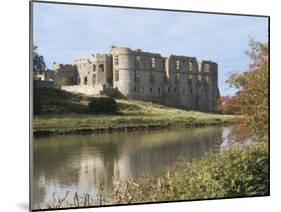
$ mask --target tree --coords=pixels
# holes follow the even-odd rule
[[[234,97],[228,96],[220,96],[217,101],[217,112],[224,114],[234,114],[234,112],[232,108],[230,106],[230,101],[232,101]]]
[[[38,50],[38,46],[34,45],[33,46],[33,72],[36,73],[34,72],[38,72],[40,73],[46,69],[46,65],[44,59],[45,58],[41,55],[39,55]]]
[[[236,119],[236,123],[232,130],[232,136],[236,140],[241,140],[245,138],[250,136],[261,139],[262,138],[267,138],[268,130],[268,113],[269,107],[268,96],[269,80],[268,57],[268,44],[264,43],[256,42],[251,39],[249,43],[250,49],[245,52],[249,57],[251,61],[248,71],[241,74],[235,73],[231,74],[227,82],[231,87],[235,87],[238,91],[234,97],[227,103],[227,108],[232,110],[231,111],[235,114],[240,116]]]

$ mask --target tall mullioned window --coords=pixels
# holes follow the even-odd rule
[[[99,72],[104,72],[104,66],[105,65],[101,64],[99,66]]]
[[[154,72],[152,71],[150,71],[150,82],[153,83],[154,83],[155,79]]]
[[[166,62],[167,61],[163,60],[163,69],[165,72],[166,68]]]
[[[154,68],[156,67],[156,62],[154,57],[152,58],[151,59],[151,67]]]
[[[210,64],[204,64],[203,70],[206,72],[209,72],[210,66]]]
[[[136,56],[135,61],[135,68],[138,69],[140,68],[140,56]]]
[[[188,64],[188,71],[190,71],[191,72],[193,68],[193,65],[191,61],[189,61]]]
[[[175,84],[178,84],[179,82],[179,77],[180,77],[178,72],[175,76]]]
[[[115,71],[115,81],[119,81],[119,70],[117,68]]]
[[[168,81],[168,77],[166,72],[164,72],[164,83],[167,83]]]
[[[135,70],[134,73],[134,82],[140,82],[140,79],[139,72]]]
[[[114,56],[114,65],[119,65],[119,60],[118,56]]]
[[[180,61],[178,59],[176,62],[176,70],[180,70]]]

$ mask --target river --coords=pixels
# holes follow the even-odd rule
[[[113,178],[117,178],[123,180],[129,176],[136,177],[140,177],[149,173],[159,174],[164,169],[176,163],[179,158],[189,161],[195,158],[200,158],[205,152],[212,151],[218,151],[219,147],[216,141],[226,136],[228,132],[228,128],[220,127],[205,127],[201,128],[195,128],[164,130],[145,132],[117,133],[93,135],[77,135],[61,136],[41,137],[33,139],[34,158],[33,193],[33,208],[45,208],[47,203],[52,201],[53,195],[63,197],[68,190],[71,198],[76,191],[80,194],[88,193],[94,198],[97,194],[100,186],[104,187],[105,194],[110,195],[113,190]]]

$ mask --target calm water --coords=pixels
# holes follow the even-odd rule
[[[60,196],[64,196],[67,191],[71,191],[69,196],[75,192],[82,194],[87,192],[95,197],[101,184],[105,189],[105,194],[111,194],[113,187],[113,177],[124,179],[129,176],[138,177],[150,173],[158,174],[168,166],[173,165],[179,157],[189,160],[200,157],[206,152],[219,148],[215,143],[215,139],[225,137],[228,132],[228,128],[209,127],[204,128],[171,130],[165,130],[149,132],[141,132],[92,135],[58,136],[39,138],[34,138],[34,196],[33,198],[34,208],[45,207],[45,203],[50,202],[53,198],[53,194]]]

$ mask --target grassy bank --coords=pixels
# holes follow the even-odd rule
[[[196,111],[188,111],[165,106],[156,103],[140,101],[122,98],[116,98],[115,100],[117,104],[118,112],[111,114],[92,114],[88,109],[88,104],[96,98],[99,97],[94,97],[68,93],[63,91],[50,89],[45,89],[38,94],[40,102],[40,113],[34,116],[33,123],[34,135],[65,134],[74,134],[82,133],[124,131],[147,129],[154,129],[170,127],[186,127],[230,124],[233,120],[234,116],[198,112]]]
[[[116,183],[116,190],[114,194],[114,200],[116,204],[166,201],[185,200],[220,198],[255,196],[269,195],[268,160],[268,148],[266,143],[261,144],[254,144],[245,148],[237,147],[226,150],[218,154],[211,154],[207,155],[201,159],[194,161],[189,164],[180,164],[169,169],[159,176],[149,176],[138,179],[131,179],[124,182],[120,182]]]

